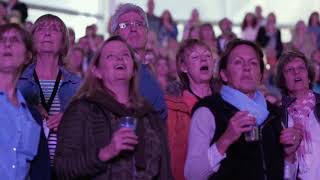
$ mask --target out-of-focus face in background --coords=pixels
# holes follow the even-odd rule
[[[75,41],[75,33],[73,29],[72,28],[68,28],[69,41],[69,45],[72,45],[70,46],[74,45]]]
[[[189,37],[187,38],[192,39],[200,39],[200,30],[199,26],[193,26],[190,28]]]
[[[83,50],[85,54],[89,52],[90,46],[89,48],[89,43],[87,37],[83,37],[81,38],[80,38],[78,42],[78,46]]]
[[[271,24],[275,25],[276,23],[276,17],[274,13],[270,13],[267,17],[267,24]]]
[[[68,66],[74,69],[82,69],[83,59],[84,61],[84,55],[83,51],[79,48],[74,48],[69,52],[68,65]]]
[[[199,19],[199,13],[197,9],[193,9],[191,13],[191,21],[198,21]]]
[[[207,40],[214,40],[215,38],[215,34],[212,27],[208,26],[201,26],[200,31],[200,37],[202,41]]]
[[[311,18],[311,26],[319,26],[320,22],[319,15],[317,12],[313,12],[315,13],[312,13]]]
[[[157,75],[160,76],[164,77],[168,75],[169,71],[169,63],[168,65],[169,60],[163,57],[161,57],[156,61],[155,65],[156,65],[155,67]]]
[[[306,25],[303,21],[299,20],[301,21],[298,21],[295,27],[295,29],[296,33],[301,34],[307,33],[307,29]]]
[[[147,9],[148,13],[149,13],[153,14],[154,10],[154,6],[155,6],[154,4],[154,0],[148,0],[147,6],[148,10]]]

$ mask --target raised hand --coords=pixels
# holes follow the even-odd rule
[[[226,130],[217,142],[217,147],[220,153],[223,154],[226,152],[227,148],[237,140],[238,140],[242,133],[251,131],[252,127],[256,125],[256,119],[252,116],[246,111],[238,111],[230,120],[228,126]]]
[[[296,124],[292,127],[284,129],[281,132],[280,139],[280,143],[284,145],[284,150],[287,161],[288,159],[290,162],[294,161],[295,153],[299,147],[300,144],[303,137],[303,125],[302,125],[298,123],[294,123]]]
[[[121,128],[114,133],[110,143],[101,149],[100,150],[98,156],[101,161],[107,161],[115,157],[123,150],[134,150],[134,146],[138,143],[138,137],[135,135],[134,130],[133,130],[129,128]]]

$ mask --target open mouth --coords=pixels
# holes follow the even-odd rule
[[[303,79],[298,77],[293,80],[296,82],[298,82],[303,81],[301,80]]]
[[[126,68],[126,66],[122,64],[120,65],[116,65],[115,68],[117,70],[125,70]]]
[[[200,71],[208,71],[208,66],[204,65],[206,66],[202,66],[200,67]]]

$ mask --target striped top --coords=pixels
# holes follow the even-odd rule
[[[50,131],[48,138],[48,146],[50,158],[50,162],[51,166],[53,166],[55,151],[57,143],[57,133],[52,131]],[[49,100],[51,95],[54,88],[55,80],[39,80],[40,82],[41,88],[43,92],[46,102]],[[58,93],[61,85],[62,81],[60,81],[59,87],[57,92],[55,96],[51,106],[49,112],[48,111],[49,118],[53,116],[54,115],[59,113],[61,109],[60,106],[60,101]]]

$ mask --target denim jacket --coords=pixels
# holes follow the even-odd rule
[[[37,85],[33,76],[33,74],[35,70],[36,64],[34,63],[28,66],[22,74],[20,78],[19,79],[17,86],[18,88],[21,92],[26,100],[29,104],[36,105],[40,104],[41,100],[40,99],[40,89],[38,85]],[[62,83],[58,91],[59,98],[61,103],[61,111],[65,110],[72,97],[76,92],[81,82],[81,78],[73,74],[68,71],[63,67],[60,66],[60,71],[61,69],[63,80],[62,78]]]
[[[139,67],[139,93],[146,99],[148,103],[152,105],[154,109],[158,112],[161,118],[165,121],[166,121],[167,117],[167,113],[168,113],[164,97],[164,94],[159,84],[156,79],[151,72],[150,72],[145,64],[140,64]]]

